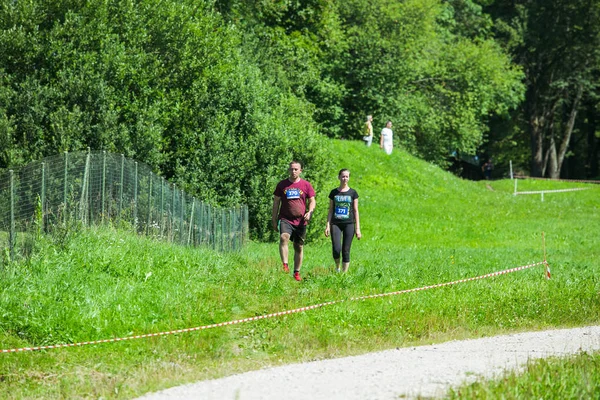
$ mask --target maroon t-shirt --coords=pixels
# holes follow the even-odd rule
[[[279,212],[278,219],[283,219],[287,221],[291,224],[297,226],[301,224],[306,225],[306,222],[303,217],[306,212],[306,203],[308,198],[315,197],[315,192],[312,186],[308,181],[301,179],[296,182],[291,182],[288,178],[279,182],[273,194],[281,199],[281,204]]]

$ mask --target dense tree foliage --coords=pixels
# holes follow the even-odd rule
[[[531,175],[538,176],[560,177],[564,160],[570,156],[570,169],[574,176],[598,177],[598,142],[597,125],[599,105],[598,98],[598,77],[600,61],[600,2],[596,0],[563,0],[551,1],[533,0],[511,1],[497,0],[488,2],[486,9],[495,19],[495,30],[498,38],[513,55],[526,74],[526,98],[518,112],[513,115],[514,129],[500,133],[492,145],[499,151],[506,154],[506,148],[497,145],[507,138],[516,145],[511,154],[520,160],[530,160]],[[521,144],[529,141],[530,152],[526,158],[515,153],[527,151]]]
[[[260,38],[251,49],[252,54],[258,54],[257,64],[267,71],[277,71],[279,82],[315,106],[314,116],[325,134],[331,137],[356,138],[361,136],[361,127],[367,113],[375,115],[375,124],[383,127],[387,119],[393,120],[397,137],[411,152],[444,166],[452,151],[473,153],[482,142],[490,115],[501,114],[516,106],[522,98],[521,72],[510,64],[510,60],[490,37],[491,18],[483,14],[480,7],[467,0],[444,2],[437,0],[385,0],[295,1],[247,2],[230,0],[217,2],[218,6],[231,21],[239,21],[246,31]]]
[[[211,202],[229,205],[243,202],[249,205],[254,231],[259,237],[265,235],[270,217],[270,189],[285,173],[289,160],[296,158],[306,162],[308,176],[319,182],[323,157],[323,142],[310,113],[310,105],[300,98],[281,90],[241,53],[241,37],[234,25],[225,24],[207,1],[143,1],[135,2],[92,0],[86,2],[29,0],[5,2],[0,7],[0,103],[0,167],[13,168],[44,156],[91,147],[121,153],[147,163],[191,193]]]

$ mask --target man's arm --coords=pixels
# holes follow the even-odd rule
[[[272,226],[273,230],[277,231],[278,229],[277,219],[279,211],[281,200],[281,198],[277,196],[274,196],[273,200],[272,215]]]
[[[316,207],[316,202],[315,197],[310,197],[308,200],[308,211],[305,213],[304,218],[306,221],[310,221],[311,218],[314,211]]]

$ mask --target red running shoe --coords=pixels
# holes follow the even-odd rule
[[[284,262],[283,267],[284,272],[288,273],[290,272],[289,267],[287,263],[285,263]]]
[[[301,281],[302,279],[299,273],[299,271],[294,271],[294,274],[293,275],[295,280],[297,281]]]

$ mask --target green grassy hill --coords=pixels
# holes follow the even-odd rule
[[[550,327],[586,325],[600,322],[600,186],[559,182],[519,181],[519,190],[590,187],[582,192],[547,194],[542,203],[539,196],[513,196],[513,181],[467,182],[398,150],[389,157],[375,146],[367,149],[361,142],[335,141],[331,143],[334,166],[328,188],[317,194],[317,212],[310,228],[312,238],[305,247],[304,281],[299,283],[281,271],[277,243],[250,243],[244,251],[235,255],[169,245],[106,228],[69,233],[65,239],[43,238],[27,262],[5,266],[0,283],[0,341],[2,349],[102,339],[188,328],[266,314],[334,300],[419,287],[479,275],[543,260],[542,235],[545,231],[547,255],[554,279],[544,280],[542,267],[474,282],[420,292],[356,302],[346,302],[308,312],[196,332],[74,348],[0,355],[0,397],[128,397],[182,383],[283,363],[362,353],[373,350]],[[350,185],[359,191],[363,240],[353,242],[351,269],[346,275],[334,274],[330,243],[323,235],[329,190],[337,185],[337,172],[341,167],[351,169]]]

